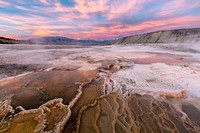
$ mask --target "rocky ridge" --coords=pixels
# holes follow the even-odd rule
[[[159,31],[137,35],[130,36],[119,39],[113,41],[112,44],[139,44],[156,43],[185,43],[189,42],[192,43],[196,43],[200,42],[200,28],[195,28],[193,29],[181,29],[173,30]]]

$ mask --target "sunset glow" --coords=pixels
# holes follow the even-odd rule
[[[19,38],[17,39],[45,36],[62,36],[80,39],[112,39],[125,36],[160,30],[187,28],[193,28],[200,27],[200,0],[163,0],[159,1],[153,0],[34,0],[30,1],[24,0],[20,0],[16,1],[12,0],[0,0],[0,36],[10,37]]]

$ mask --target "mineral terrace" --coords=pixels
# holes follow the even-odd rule
[[[151,45],[142,46],[140,45],[128,46],[113,45],[109,46],[87,46],[33,45],[18,44],[14,45],[0,45],[0,133],[78,133],[171,133],[200,133],[200,52],[196,51],[165,48]]]

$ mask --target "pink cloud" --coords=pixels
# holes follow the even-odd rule
[[[76,3],[75,9],[80,12],[84,14],[91,13],[102,12],[106,10],[108,10],[108,9],[107,5],[106,5],[109,0],[97,0],[99,1],[93,0],[77,0],[73,1]]]
[[[95,39],[106,38],[111,38],[119,36],[133,35],[131,34],[136,33],[141,33],[145,30],[146,32],[150,32],[160,30],[172,29],[177,28],[191,27],[191,25],[196,25],[200,26],[200,17],[193,17],[187,16],[189,17],[172,18],[164,20],[156,20],[148,21],[134,25],[126,25],[126,27],[125,28],[123,24],[120,24],[116,25],[116,24],[109,27],[96,27],[91,30],[82,32],[78,32],[70,33],[69,36],[75,38],[91,38]]]
[[[48,5],[49,3],[49,1],[47,0],[39,0],[39,2],[41,2],[43,4]]]
[[[36,16],[38,15],[23,16],[11,14],[1,14],[0,12],[0,20],[3,21],[14,24],[21,25],[31,25],[36,24],[34,25],[38,24],[41,25],[46,24],[49,22],[47,21],[48,19],[43,18],[45,17]]]
[[[107,26],[94,26],[88,29],[79,31],[79,29],[70,31],[70,32],[59,31],[59,30],[68,29],[74,29],[74,27],[72,26],[59,26],[61,25],[55,26],[57,25],[52,26],[48,25],[44,26],[29,26],[31,25],[23,26],[19,26],[15,29],[25,31],[30,31],[32,36],[39,36],[56,35],[67,36],[73,38],[82,38],[98,39],[105,38],[109,39],[110,38],[114,38],[118,36],[124,36],[131,35],[135,33],[149,32],[160,30],[171,29],[177,28],[192,27],[191,25],[193,25],[200,26],[200,17],[188,16],[184,17],[174,18],[171,18],[163,20],[153,20],[144,22],[134,25],[128,24],[130,25],[126,25],[118,23],[114,23],[113,25]],[[84,28],[86,26],[82,25],[80,27]],[[88,25],[87,22],[86,25]],[[10,36],[15,36],[13,35],[12,35]]]
[[[135,13],[142,7],[140,5],[146,1],[150,1],[148,0],[139,0],[141,1],[133,0],[123,0],[123,2],[120,0],[85,0],[75,0],[76,5],[75,8],[78,11],[84,14],[96,13],[98,12],[103,13],[101,14],[109,19],[113,19],[121,16],[128,13],[130,14]]]
[[[109,10],[103,15],[110,19],[113,19],[121,16],[128,13],[128,14],[132,14],[137,12],[138,10],[139,12],[140,6],[140,5],[142,1],[132,0],[125,0],[122,2],[119,0],[118,0],[111,2],[111,4],[109,6]]]
[[[3,7],[11,5],[9,2],[3,1],[1,0],[0,3],[0,7]]]
[[[135,33],[141,33],[145,30],[146,32],[150,32],[160,30],[189,27],[191,26],[191,24],[199,25],[200,27],[200,17],[193,17],[187,16],[189,17],[172,18],[164,20],[156,20],[148,21],[134,25],[126,25],[125,28],[123,24],[116,24],[112,25],[109,27],[105,27],[101,26],[97,27],[92,27],[94,28],[90,30],[78,31],[72,31],[67,33],[65,32],[59,32],[59,29],[67,28],[71,28],[73,27],[55,26],[33,27],[32,28],[31,26],[32,31],[31,35],[36,36],[56,35],[69,36],[67,37],[83,39],[84,38],[97,39],[108,38],[106,39],[113,38],[114,38],[118,36],[124,36],[131,35]],[[21,27],[21,30],[26,30],[31,27]],[[10,35],[13,36],[15,35]]]
[[[161,11],[157,14],[159,14],[159,16],[164,16],[169,15],[173,13],[175,13],[175,15],[178,11],[179,10],[184,9],[182,10],[187,9],[188,9],[196,7],[200,7],[200,1],[192,2],[184,0],[172,0],[172,1],[168,3],[162,8],[161,7]]]

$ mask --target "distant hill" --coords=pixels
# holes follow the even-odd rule
[[[0,37],[0,44],[15,44],[19,43],[19,40],[12,39],[3,37]]]
[[[27,40],[17,40],[8,38],[0,37],[0,44],[14,44],[18,43],[25,44],[32,44],[61,45],[100,45],[119,44],[137,44],[156,43],[188,43],[186,42],[193,43],[200,43],[200,28],[192,28],[190,29],[179,29],[173,30],[159,31],[148,33],[137,35],[136,35],[125,37],[111,41],[103,40],[105,41],[89,40],[79,40],[65,37],[59,36],[52,36],[36,38],[31,39]]]
[[[155,43],[185,43],[190,42],[195,43],[200,42],[200,28],[193,28],[191,29],[182,29],[172,30],[160,31],[148,33],[143,34],[139,35],[135,35],[126,37],[119,39],[113,41],[112,44],[138,44]]]
[[[33,44],[41,44],[56,45],[102,45],[107,43],[110,41],[104,41],[88,40],[78,40],[65,37],[59,36],[49,36],[47,37],[35,38],[27,40],[22,41],[22,43]]]

